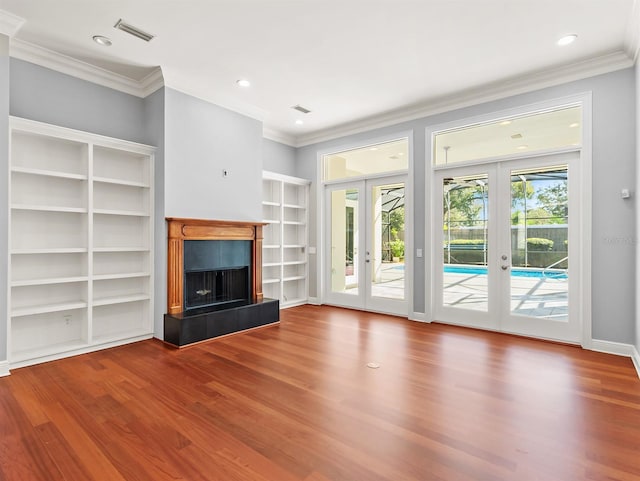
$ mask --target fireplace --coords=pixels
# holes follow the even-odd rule
[[[230,333],[279,321],[279,305],[277,300],[263,299],[262,290],[262,223],[168,218],[168,311],[165,317],[165,341],[176,346],[180,346]]]

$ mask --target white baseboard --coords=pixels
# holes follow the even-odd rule
[[[633,362],[639,377],[640,379],[640,354],[636,347],[634,345],[633,347],[633,351],[632,360]]]
[[[627,357],[630,357],[633,363],[639,377],[640,379],[640,355],[634,345],[609,341],[597,340],[593,339],[591,345],[591,350],[611,354]]]
[[[308,303],[314,305],[323,305],[318,297],[309,297],[308,299]]]
[[[426,313],[416,312],[412,312],[409,316],[409,320],[421,322],[430,323],[431,321],[427,319]]]
[[[9,365],[8,361],[0,361],[0,377],[2,377],[10,375],[9,366]]]

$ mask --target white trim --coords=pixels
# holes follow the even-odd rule
[[[463,108],[567,83],[633,66],[634,62],[625,52],[620,50],[555,68],[544,70],[502,80],[437,98],[406,108],[400,109],[328,129],[297,137],[296,148],[341,137],[401,123]]]
[[[9,365],[8,361],[1,361],[0,364],[0,377],[2,377],[10,375]]]
[[[308,304],[318,306],[322,305],[320,298],[316,297],[309,297],[308,300]]]
[[[270,140],[287,145],[292,147],[296,147],[296,139],[295,137],[263,125],[263,138]]]
[[[636,347],[632,346],[633,350],[631,358],[633,362],[635,368],[638,374],[639,379],[640,377],[640,354]]]
[[[24,19],[4,10],[0,10],[0,33],[9,37],[13,37],[15,35],[25,22],[25,19]]]
[[[410,312],[409,319],[409,320],[414,321],[426,323],[432,323],[430,322],[432,321],[427,319],[426,313],[414,312]]]
[[[132,343],[150,339],[154,337],[152,333],[141,335],[104,343],[104,344],[97,343],[88,345],[84,347],[67,351],[28,359],[9,363],[10,369],[14,369],[24,367],[41,363],[93,352]]]
[[[600,352],[622,356],[627,357],[632,357],[634,354],[635,347],[630,344],[622,343],[611,341],[592,339],[591,346],[590,350]]]
[[[640,4],[639,0],[634,0],[631,13],[629,17],[624,39],[624,48],[628,56],[635,62],[637,61],[640,48]]]
[[[592,343],[591,337],[592,333],[591,289],[592,268],[591,263],[592,231],[592,200],[589,188],[592,184],[592,92],[586,92],[565,97],[552,99],[495,112],[490,112],[471,117],[459,119],[436,125],[430,125],[425,128],[425,192],[432,192],[425,197],[425,241],[433,246],[427,250],[429,257],[425,258],[425,310],[433,317],[435,308],[432,301],[434,288],[432,281],[432,265],[434,257],[434,240],[431,228],[433,213],[432,198],[435,194],[434,175],[439,170],[433,166],[433,155],[432,146],[435,133],[471,125],[484,123],[492,120],[515,117],[570,105],[582,105],[583,138],[580,150],[580,198],[581,211],[579,236],[581,244],[579,264],[581,268],[579,291],[576,298],[583,300],[578,307],[578,316],[582,323],[580,343],[584,349],[589,349]],[[447,166],[447,168],[463,168],[475,164],[461,162]],[[568,149],[557,149],[543,154],[548,155],[553,152],[562,153]]]
[[[132,95],[143,98],[156,90],[163,85],[162,71],[158,68],[141,80],[137,80],[123,75],[118,74],[68,56],[22,40],[12,39],[10,49],[11,56],[52,70]]]

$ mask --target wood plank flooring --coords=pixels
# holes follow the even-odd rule
[[[501,480],[505,481],[640,480],[640,382],[630,360],[567,346],[449,326],[411,322],[394,317],[327,307],[304,306],[283,311],[281,324],[208,342],[177,351],[153,340],[20,369],[0,381],[0,479],[10,481],[167,481],[360,481]],[[380,369],[366,368],[371,361],[380,363]]]

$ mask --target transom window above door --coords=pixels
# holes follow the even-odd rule
[[[443,167],[447,165],[528,154],[534,152],[549,151],[582,146],[582,107],[574,105],[507,118],[498,119],[434,133],[432,158],[434,167]]]
[[[395,140],[366,146],[358,148],[325,155],[323,159],[323,178],[325,182],[345,179],[369,177],[385,173],[407,171],[409,161],[409,143],[407,137]]]

